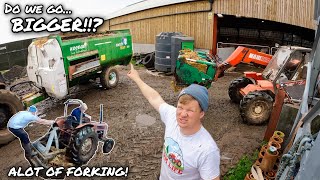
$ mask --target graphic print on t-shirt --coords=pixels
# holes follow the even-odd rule
[[[183,157],[182,152],[178,143],[171,138],[167,137],[165,138],[163,156],[164,160],[170,169],[174,172],[181,175],[184,169]]]

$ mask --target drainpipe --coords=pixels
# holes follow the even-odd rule
[[[218,28],[218,17],[215,13],[214,15],[213,22],[212,37],[213,35],[212,43],[212,47],[211,51],[210,51],[212,55],[217,55],[217,38],[218,34],[217,36]]]

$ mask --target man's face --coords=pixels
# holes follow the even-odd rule
[[[187,102],[183,104],[182,104],[178,101],[177,109],[176,114],[178,125],[181,127],[179,128],[191,129],[195,129],[199,128],[200,125],[201,127],[201,119],[204,115],[204,113],[201,109],[200,105],[199,104],[196,100],[191,100]]]

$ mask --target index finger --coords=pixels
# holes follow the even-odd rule
[[[132,63],[130,63],[131,69],[131,70],[135,68],[134,67]]]

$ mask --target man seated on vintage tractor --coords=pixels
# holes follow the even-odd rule
[[[91,116],[85,113],[85,112],[88,108],[86,104],[84,102],[83,104],[77,107],[72,110],[70,116],[69,115],[66,121],[67,128],[68,127],[75,127],[80,124],[80,121],[82,115],[82,122],[86,123],[91,121]]]

